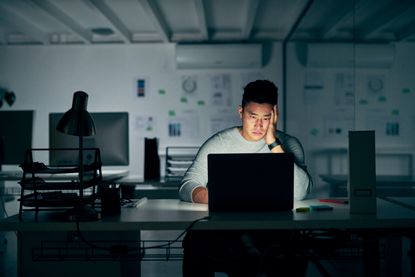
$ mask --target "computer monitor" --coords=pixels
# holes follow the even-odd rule
[[[32,110],[12,110],[8,111],[0,111],[0,165],[17,165],[23,163],[25,158],[25,151],[32,147],[32,137],[33,131],[34,111]]]
[[[129,165],[129,119],[128,112],[92,112],[91,115],[95,123],[96,133],[94,136],[84,137],[84,148],[100,148],[101,159],[103,166],[118,166]],[[63,115],[63,113],[49,113],[49,148],[79,148],[79,138],[75,136],[64,134],[56,130],[57,124]],[[78,152],[74,151],[49,151],[49,163],[55,165],[72,165],[78,163]],[[86,151],[84,154],[84,162],[89,163],[94,161],[91,152]]]

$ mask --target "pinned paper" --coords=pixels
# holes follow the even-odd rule
[[[136,83],[137,87],[136,88],[136,93],[137,97],[142,98],[146,96],[147,88],[146,82],[147,83],[145,79],[138,79]]]

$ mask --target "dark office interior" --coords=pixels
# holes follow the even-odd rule
[[[47,149],[29,152],[36,161],[46,164],[79,164],[78,151],[47,151],[51,148],[79,148],[80,136],[85,149],[100,148],[99,156],[92,150],[85,150],[83,162],[102,161],[102,173],[92,178],[102,178],[121,190],[122,197],[178,200],[178,191],[181,178],[203,142],[218,131],[241,123],[238,112],[244,86],[251,81],[264,78],[275,83],[279,90],[277,128],[298,138],[304,149],[306,165],[314,184],[308,199],[349,199],[351,168],[371,167],[358,159],[350,166],[350,131],[374,131],[375,156],[372,164],[376,172],[375,194],[361,196],[393,203],[414,217],[415,203],[414,155],[415,151],[415,2],[411,0],[121,0],[0,0],[0,196],[0,276],[28,276],[29,272],[55,274],[62,267],[85,267],[87,276],[131,276],[133,263],[120,270],[116,262],[101,267],[103,261],[91,261],[87,267],[83,261],[36,260],[21,248],[36,248],[36,240],[45,240],[38,231],[33,237],[5,223],[9,217],[31,213],[21,206],[22,178],[25,169],[18,166],[28,160],[26,149]],[[393,236],[381,241],[380,276],[413,276],[414,257],[408,255],[411,242],[408,236]],[[359,251],[352,247],[339,259],[325,259],[308,265],[307,276],[364,276],[364,262]],[[83,90],[88,96],[86,106],[95,123],[94,136],[84,136],[66,129],[66,133],[58,132],[56,127],[63,114],[76,105],[74,93]],[[141,276],[182,276],[180,249],[173,249],[171,258],[162,250],[140,264]],[[144,230],[138,238],[130,229],[125,239],[156,241],[174,240],[183,230],[161,228],[156,231]],[[387,212],[377,213],[389,219],[406,219],[399,211],[391,208]],[[85,183],[92,176],[85,172]],[[366,147],[358,147],[356,151],[364,152]],[[215,276],[227,276],[219,271]],[[68,240],[79,239],[67,235]],[[48,239],[60,238],[54,234]]]

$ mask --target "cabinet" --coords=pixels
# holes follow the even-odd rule
[[[37,149],[29,149],[26,151],[24,163],[20,165],[23,171],[22,177],[19,183],[21,187],[21,191],[19,209],[19,217],[25,211],[34,211],[36,216],[40,210],[66,210],[71,209],[80,203],[94,207],[99,197],[98,196],[102,183],[102,165],[100,156],[100,152],[98,148],[88,148],[84,149],[84,159],[90,162],[84,162],[83,171],[83,186],[81,189],[79,178],[79,166],[72,164],[47,165],[44,163],[36,161],[35,158],[45,156],[51,151],[59,151],[64,155],[78,156],[79,148],[57,148],[55,149],[43,148]],[[80,199],[80,190],[84,198]]]
[[[166,147],[166,156],[165,173],[165,177],[166,181],[180,181],[195,158],[198,151],[200,147],[180,146],[174,147]]]

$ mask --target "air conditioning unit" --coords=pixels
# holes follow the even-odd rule
[[[394,61],[395,51],[395,46],[391,44],[363,44],[329,43],[313,43],[307,45],[306,49],[305,64],[308,67],[350,67],[383,68],[387,68],[391,67]]]
[[[182,69],[187,69],[232,68],[258,68],[262,67],[262,48],[261,44],[190,44],[182,45],[178,44],[176,47],[176,58],[177,68]]]

